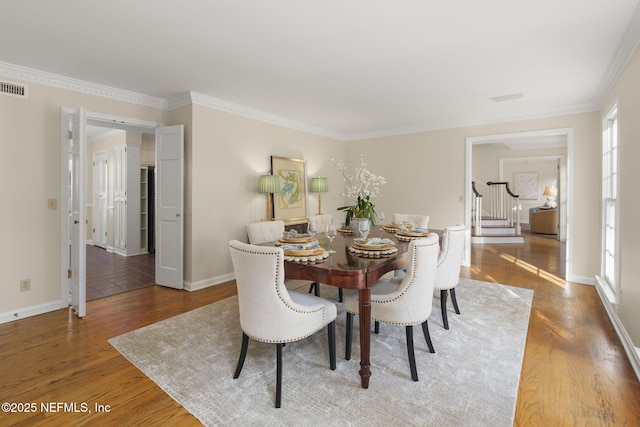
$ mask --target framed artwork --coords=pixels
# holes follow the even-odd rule
[[[538,192],[538,172],[514,172],[514,192],[519,195],[521,200],[538,200],[539,197]]]
[[[274,212],[273,219],[285,221],[285,225],[301,224],[307,222],[306,200],[307,199],[306,178],[306,161],[302,159],[288,158],[283,157],[271,156],[271,174],[279,177],[280,183],[280,193],[275,193],[273,206]]]

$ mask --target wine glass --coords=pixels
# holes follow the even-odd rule
[[[326,237],[330,240],[329,249],[329,253],[334,253],[336,252],[331,249],[333,239],[336,237],[337,233],[337,226],[332,223],[331,223],[327,225],[326,232]]]
[[[314,221],[310,221],[307,228],[308,235],[309,233],[312,238],[318,232],[317,227],[317,223]]]

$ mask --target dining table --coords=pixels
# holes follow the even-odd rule
[[[371,374],[370,355],[371,333],[371,288],[380,278],[388,272],[404,268],[406,264],[406,256],[409,243],[398,239],[394,233],[379,226],[371,228],[368,238],[377,237],[390,239],[397,249],[395,253],[377,256],[370,254],[358,254],[353,252],[354,238],[352,234],[340,231],[347,229],[341,228],[332,242],[322,233],[317,233],[315,237],[325,249],[331,249],[331,254],[321,262],[312,263],[291,261],[285,261],[285,278],[290,279],[297,279],[326,284],[340,288],[359,291],[359,310],[360,328],[359,332],[360,344],[360,375],[362,388],[368,388]]]

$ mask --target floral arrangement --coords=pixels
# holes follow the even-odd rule
[[[369,171],[365,160],[365,155],[361,155],[360,160],[353,175],[349,174],[346,166],[342,160],[331,159],[331,163],[341,172],[344,178],[345,186],[343,192],[338,196],[356,198],[356,204],[338,208],[337,210],[346,212],[345,225],[350,225],[352,218],[369,218],[374,227],[377,220],[377,215],[375,211],[375,206],[371,199],[380,195],[380,187],[387,182],[385,178],[374,174]]]

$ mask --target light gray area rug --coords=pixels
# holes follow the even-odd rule
[[[283,381],[282,408],[274,409],[276,357],[276,346],[250,340],[247,357],[240,378],[232,380],[241,344],[237,296],[168,319],[111,339],[110,343],[130,361],[206,426],[274,426],[278,425],[377,426],[403,425],[408,426],[509,426],[513,424],[518,387],[533,291],[485,282],[463,279],[456,290],[462,315],[449,311],[450,330],[443,330],[439,307],[440,299],[435,298],[429,325],[436,354],[429,353],[420,327],[413,327],[419,382],[411,381],[407,357],[404,327],[381,324],[380,335],[372,334],[370,387],[364,390],[360,387],[358,325],[355,320],[352,359],[344,361],[345,317],[342,304],[338,303],[337,338],[337,369],[332,372],[329,368],[326,329],[303,341],[287,344],[283,350]],[[322,296],[337,299],[337,290],[323,285]]]

